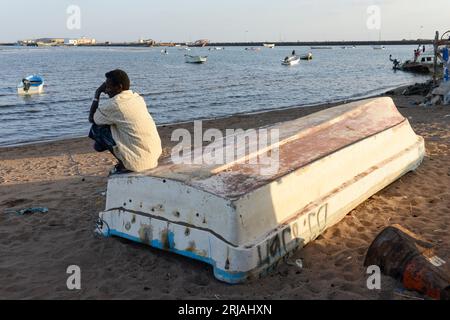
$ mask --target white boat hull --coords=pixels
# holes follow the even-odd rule
[[[306,117],[272,126],[280,131],[280,143],[272,146],[272,153],[279,147],[280,169],[271,175],[260,176],[261,165],[245,163],[240,159],[222,166],[177,165],[168,163],[146,173],[118,176],[109,178],[105,211],[100,213],[99,231],[106,236],[118,236],[212,264],[217,279],[230,283],[240,283],[252,277],[260,276],[271,270],[281,258],[290,252],[314,240],[328,228],[337,223],[349,212],[365,200],[403,175],[419,166],[425,154],[424,140],[413,132],[407,119],[401,116],[390,98],[379,98],[338,106]]]
[[[29,95],[40,94],[44,92],[44,85],[39,85],[41,86],[33,87],[29,87],[31,88],[26,91],[23,87],[18,87],[17,90],[19,95]]]
[[[299,64],[300,60],[300,58],[296,56],[295,57],[291,57],[287,60],[282,60],[282,65],[289,66],[291,66]]]
[[[205,56],[197,56],[185,55],[185,62],[188,63],[192,63],[199,64],[207,62],[207,57]]]

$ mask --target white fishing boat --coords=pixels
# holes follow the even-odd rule
[[[312,60],[313,58],[313,54],[311,53],[306,53],[308,54],[301,55],[300,58],[302,60]]]
[[[287,57],[283,60],[281,61],[282,65],[290,66],[298,64],[300,61],[300,57],[295,55],[293,56]]]
[[[185,62],[188,63],[195,63],[199,64],[207,62],[207,56],[203,56],[195,55],[197,56],[189,55],[185,55]]]
[[[383,45],[379,44],[380,45],[374,45],[372,48],[375,50],[384,50],[387,48]],[[382,41],[382,37],[381,32],[382,31],[380,28],[379,35],[379,40],[377,41],[381,42]]]
[[[415,134],[406,118],[400,114],[391,98],[376,98],[338,106],[301,118],[263,128],[268,142],[263,148],[257,148],[260,139],[249,139],[247,132],[239,132],[214,142],[214,146],[198,147],[184,155],[189,162],[162,159],[158,168],[146,172],[112,176],[108,182],[105,210],[98,215],[97,234],[120,237],[211,264],[216,278],[229,283],[239,283],[262,276],[275,268],[277,263],[288,254],[314,240],[326,230],[343,219],[349,212],[376,193],[421,164],[425,153],[424,140]],[[234,156],[224,162],[203,162],[219,154],[228,155],[228,151]],[[269,138],[271,132],[275,132],[277,139]],[[238,141],[232,145],[224,141]],[[130,251],[137,248],[130,246]]]
[[[21,80],[17,87],[18,93],[20,95],[26,95],[39,94],[43,92],[44,88],[44,80],[41,76],[37,75],[31,75]]]
[[[271,43],[264,43],[263,45],[264,47],[272,49],[275,48],[275,44]]]
[[[391,54],[390,59],[394,64],[393,69],[398,70],[416,73],[424,74],[428,74],[433,73],[434,69],[434,53],[430,52],[425,53],[421,52],[415,57],[402,63],[402,62],[392,58]],[[442,59],[438,55],[437,62],[438,69],[442,69],[443,65]]]

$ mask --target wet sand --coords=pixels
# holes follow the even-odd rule
[[[118,238],[98,239],[92,233],[99,212],[104,208],[107,174],[116,161],[107,153],[97,154],[92,149],[92,141],[87,138],[80,138],[15,147],[0,148],[0,272],[0,299],[252,299],[409,299],[401,294],[421,299],[425,297],[411,292],[397,292],[402,288],[400,283],[388,277],[382,277],[382,289],[371,291],[366,286],[367,277],[363,263],[366,251],[375,236],[386,226],[398,223],[438,246],[441,257],[448,261],[450,256],[450,107],[421,108],[413,104],[422,97],[405,97],[395,94],[394,99],[400,112],[409,119],[414,130],[425,138],[427,153],[424,162],[416,172],[409,173],[365,202],[350,213],[337,225],[329,229],[315,241],[296,251],[288,261],[280,263],[275,272],[264,278],[233,286],[219,282],[213,276],[211,267],[203,263]],[[301,117],[333,105],[281,110],[209,120],[203,123],[204,128],[251,128]],[[69,291],[66,286],[68,265],[81,266],[81,291]],[[171,131],[183,127],[192,130],[192,123],[159,127],[166,156],[170,154],[170,148],[177,143],[170,141]],[[29,207],[48,207],[49,213],[21,216],[5,213],[5,209],[20,209]],[[299,268],[295,261],[302,258],[303,268]]]

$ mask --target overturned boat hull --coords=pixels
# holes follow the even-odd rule
[[[272,270],[278,261],[292,251],[314,240],[327,229],[337,223],[349,212],[370,197],[403,175],[419,166],[425,154],[424,140],[413,132],[407,119],[400,115],[390,97],[362,101],[331,108],[309,116],[271,126],[269,130],[278,130],[280,140],[263,151],[278,155],[278,169],[261,174],[261,168],[268,163],[250,164],[248,159],[259,154],[250,154],[222,165],[176,164],[167,161],[157,168],[145,173],[116,176],[109,179],[105,211],[100,213],[98,229],[105,236],[117,236],[206,262],[213,266],[215,278],[228,283],[241,283],[252,277],[258,277]]]

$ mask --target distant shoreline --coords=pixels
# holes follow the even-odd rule
[[[419,39],[415,40],[400,40],[378,41],[315,41],[303,42],[299,41],[295,42],[225,42],[212,42],[204,47],[235,47],[239,46],[248,47],[263,46],[264,43],[272,43],[276,46],[360,46],[391,45],[428,45],[433,44],[433,40],[423,39]],[[127,43],[123,42],[121,43],[100,43],[89,45],[79,45],[79,47],[153,47],[158,47],[163,46],[158,44],[151,46],[147,44],[135,43]],[[0,43],[0,46],[17,46],[17,43]],[[177,45],[186,46],[186,43],[182,43],[172,42],[173,46]],[[203,47],[200,45],[188,44],[191,47]]]

